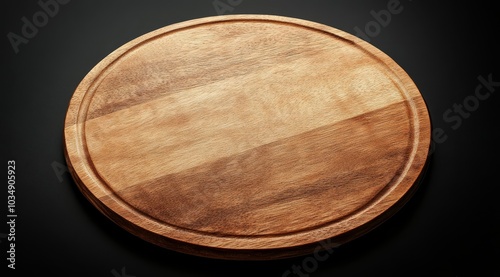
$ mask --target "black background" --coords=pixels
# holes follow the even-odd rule
[[[79,192],[68,173],[57,175],[52,165],[64,164],[62,130],[67,104],[75,88],[88,71],[109,53],[128,41],[145,33],[170,24],[201,17],[218,15],[211,1],[72,1],[59,7],[59,12],[15,53],[7,37],[9,31],[21,35],[23,15],[31,21],[33,14],[41,9],[36,1],[2,1],[2,110],[1,162],[4,166],[3,175],[6,181],[8,160],[16,160],[16,271],[7,269],[7,238],[0,238],[0,270],[13,277],[23,272],[43,276],[118,276],[124,272],[130,276],[280,276],[293,265],[301,265],[305,257],[263,262],[224,261],[195,257],[159,248],[132,236],[101,215]],[[500,260],[500,219],[498,197],[497,165],[499,133],[499,94],[492,93],[456,130],[442,118],[445,111],[473,94],[481,76],[492,74],[493,80],[500,81],[499,60],[499,46],[494,39],[500,35],[500,10],[488,4],[460,4],[455,1],[441,2],[433,1],[401,0],[403,11],[393,17],[370,42],[393,58],[414,80],[426,100],[431,115],[433,128],[443,128],[447,140],[437,144],[426,176],[416,194],[398,214],[367,235],[340,247],[309,276],[500,276],[500,267],[493,262]],[[315,21],[352,33],[357,25],[362,29],[374,18],[369,12],[385,9],[389,1],[350,1],[244,0],[227,14],[249,13],[282,15]],[[7,181],[0,191],[2,221],[7,220]],[[0,224],[0,234],[8,234],[8,225]]]

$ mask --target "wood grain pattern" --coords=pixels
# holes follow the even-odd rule
[[[389,57],[364,41],[331,27],[299,19],[259,15],[233,15],[198,19],[168,26],[133,40],[106,57],[83,79],[71,99],[65,123],[65,147],[67,163],[80,190],[99,210],[128,231],[155,244],[179,251],[202,256],[230,259],[269,259],[299,255],[311,252],[319,241],[327,239],[333,244],[348,241],[372,229],[398,210],[415,189],[426,163],[430,139],[430,122],[425,104],[417,88],[405,72]]]

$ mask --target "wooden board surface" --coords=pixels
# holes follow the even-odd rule
[[[195,255],[228,259],[273,259],[311,253],[320,241],[328,239],[330,244],[342,243],[366,233],[396,212],[412,194],[426,164],[430,141],[430,121],[424,101],[411,79],[392,59],[369,44],[351,35],[328,26],[292,18],[258,15],[233,15],[197,19],[165,27],[135,39],[112,53],[91,70],[76,89],[69,106],[64,128],[66,157],[73,177],[83,194],[104,214],[131,233],[160,246]]]

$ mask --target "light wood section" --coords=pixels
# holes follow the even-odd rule
[[[400,67],[386,55],[360,39],[330,27],[302,20],[275,16],[235,15],[199,19],[172,25],[147,34],[125,45],[108,56],[89,73],[77,88],[69,106],[65,126],[65,143],[67,162],[80,189],[98,209],[127,230],[155,244],[196,255],[235,259],[268,259],[304,254],[314,249],[314,243],[326,239],[336,242],[348,241],[368,231],[399,209],[414,189],[425,165],[429,146],[430,123],[424,101],[412,81]]]

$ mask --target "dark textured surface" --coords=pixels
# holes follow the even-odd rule
[[[217,14],[211,1],[71,1],[60,9],[27,43],[19,45],[19,52],[15,54],[7,36],[10,31],[20,35],[24,16],[31,20],[33,14],[42,8],[34,1],[6,2],[2,10],[2,114],[2,163],[15,158],[17,179],[16,272],[7,271],[7,240],[1,237],[1,272],[6,271],[12,276],[25,272],[38,275],[115,276],[125,273],[131,276],[230,276],[246,274],[257,276],[280,276],[295,265],[303,265],[304,257],[268,262],[235,262],[198,258],[165,250],[133,237],[100,214],[80,193],[68,173],[63,173],[60,180],[52,167],[64,162],[62,143],[62,126],[68,102],[75,88],[88,71],[110,52],[137,36],[172,23]],[[413,79],[422,93],[430,111],[434,128],[441,128],[445,134],[438,136],[428,173],[416,194],[400,212],[369,234],[334,250],[325,261],[319,261],[317,268],[310,276],[418,276],[430,274],[443,276],[498,275],[500,270],[492,263],[500,258],[500,230],[495,158],[498,154],[498,86],[492,88],[492,93],[469,112],[447,113],[455,105],[472,99],[479,84],[478,75],[500,82],[498,45],[494,40],[500,33],[498,10],[488,5],[470,6],[449,1],[448,4],[417,1],[401,1],[402,12],[392,15],[390,23],[369,41],[393,58]],[[243,0],[231,13],[257,13],[283,15],[316,21],[354,34],[356,26],[361,28],[374,19],[370,12],[386,9],[388,1],[267,1]],[[1,217],[6,215],[6,200],[0,205]],[[8,233],[7,224],[0,228],[0,234]],[[0,193],[7,200],[6,187]]]

